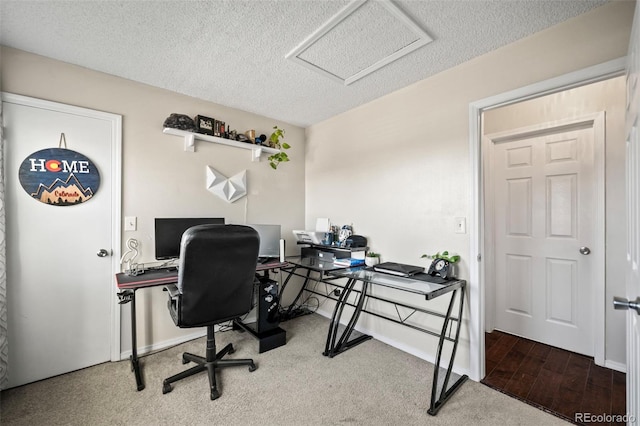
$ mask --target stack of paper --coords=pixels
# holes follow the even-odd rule
[[[358,266],[366,264],[365,263],[364,259],[346,258],[336,258],[334,261],[334,265],[341,266],[351,267]]]

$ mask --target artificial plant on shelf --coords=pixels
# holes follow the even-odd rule
[[[270,165],[273,169],[277,169],[278,165],[282,162],[286,162],[290,161],[288,155],[282,150],[286,150],[290,148],[290,145],[285,142],[281,142],[281,140],[284,136],[285,130],[277,127],[279,126],[273,126],[274,132],[270,135],[269,140],[269,146],[282,151],[271,155],[268,158]]]

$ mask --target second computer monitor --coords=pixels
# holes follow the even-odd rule
[[[155,256],[157,260],[164,260],[178,258],[180,254],[181,240],[183,233],[189,228],[197,225],[212,224],[224,225],[226,219],[222,218],[155,218]]]
[[[280,258],[280,252],[281,226],[277,225],[252,224],[247,225],[254,228],[258,232],[260,239],[259,258]]]

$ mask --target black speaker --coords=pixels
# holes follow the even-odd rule
[[[256,327],[258,333],[262,333],[268,331],[278,328],[279,324],[278,311],[279,302],[278,297],[278,284],[277,282],[266,277],[259,278],[258,293],[258,298],[257,303],[258,307]]]

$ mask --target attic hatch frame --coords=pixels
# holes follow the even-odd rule
[[[343,85],[347,86],[359,80],[381,68],[403,57],[425,45],[433,41],[429,34],[425,31],[409,16],[390,0],[380,0],[375,3],[384,7],[389,13],[400,21],[405,27],[417,36],[416,40],[365,68],[346,78],[341,77],[319,66],[305,60],[299,56],[355,12],[369,0],[355,0],[347,5],[310,35],[296,47],[284,56],[286,58]]]

